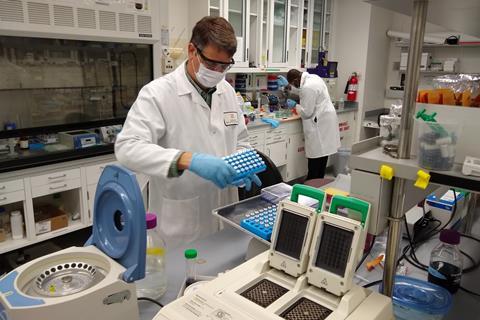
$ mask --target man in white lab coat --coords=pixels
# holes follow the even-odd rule
[[[225,74],[234,62],[232,58],[236,50],[236,38],[232,26],[223,18],[205,17],[195,25],[188,48],[188,59],[172,73],[154,80],[142,88],[128,115],[123,128],[116,140],[115,153],[119,162],[132,170],[150,175],[150,197],[149,210],[158,214],[158,230],[165,239],[168,247],[178,246],[215,232],[219,227],[219,222],[211,215],[212,209],[237,201],[237,188],[231,186],[236,171],[220,158],[241,149],[249,147],[247,129],[233,89],[224,79]],[[260,181],[257,176],[253,175],[243,180],[248,189],[253,182],[260,186]]]
[[[295,69],[291,69],[287,74],[287,79],[281,76],[279,82],[280,86],[290,85],[292,87],[292,93],[297,93],[300,98],[300,104],[295,107],[302,118],[302,122],[305,139],[305,150],[308,161],[308,171],[307,180],[324,177],[329,155],[335,154],[340,146],[340,139],[337,114],[332,103],[325,83],[319,76],[305,72],[301,72]],[[296,103],[292,100],[288,100],[289,107],[294,107]]]

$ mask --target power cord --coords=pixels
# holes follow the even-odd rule
[[[475,296],[480,297],[480,293],[477,293],[463,287],[460,287],[460,291],[461,290],[467,293]]]
[[[358,263],[356,268],[355,271],[359,271],[358,270],[364,262],[368,256],[370,254],[375,242],[376,238],[376,236],[373,236],[373,238],[371,244],[368,249],[364,254],[362,258],[359,263]]]
[[[165,307],[159,302],[153,299],[146,297],[138,297],[137,300],[140,301],[147,301],[155,304],[161,308]]]
[[[445,229],[454,219],[457,209],[457,197],[456,192],[452,187],[452,191],[454,196],[454,205],[452,213],[448,221],[440,228],[441,223],[437,218],[431,221],[438,221],[439,225],[419,239],[414,239],[410,234],[405,215],[404,220],[408,241],[409,243],[403,248],[401,257],[398,260],[397,265],[404,259],[408,261],[413,266],[421,270],[428,271],[428,266],[420,262],[416,254],[415,249]],[[467,273],[476,269],[480,266],[480,262],[477,263],[471,256],[462,250],[459,251],[472,262],[472,266],[463,269],[462,273]],[[461,286],[460,289],[470,294],[480,297],[480,294],[467,289]],[[460,233],[462,237],[469,238],[480,243],[480,239],[474,237],[470,235]],[[362,286],[366,288],[379,284],[382,280],[378,280]],[[423,207],[423,219],[426,218],[425,208]]]

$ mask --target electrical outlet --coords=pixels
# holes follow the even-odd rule
[[[163,72],[165,73],[169,73],[173,71],[175,67],[173,60],[167,57],[164,60],[164,65],[163,63],[164,68]]]

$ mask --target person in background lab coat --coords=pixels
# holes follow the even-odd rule
[[[305,140],[305,152],[308,159],[308,171],[307,180],[319,178],[324,178],[326,168],[329,155],[335,154],[340,146],[340,139],[337,114],[332,103],[325,83],[319,76],[305,72],[301,72],[295,69],[291,69],[287,74],[287,78],[279,76],[279,86],[286,86],[290,85],[292,87],[292,93],[297,93],[300,98],[300,104],[296,108],[302,118],[302,122]],[[291,109],[296,106],[296,102],[290,99],[286,102]]]
[[[157,213],[159,222],[157,228],[165,239],[168,247],[178,246],[215,232],[219,227],[218,220],[212,216],[212,210],[238,200],[237,188],[232,186],[235,170],[220,158],[249,146],[247,129],[233,89],[224,79],[225,74],[234,63],[233,56],[236,50],[236,39],[233,28],[225,19],[217,17],[205,17],[194,26],[188,49],[188,59],[170,74],[154,80],[142,88],[126,119],[124,126],[115,143],[115,154],[120,163],[137,172],[141,172],[150,176],[150,196],[149,211]],[[255,174],[245,178],[243,182],[248,189],[253,182],[260,186],[260,181]]]

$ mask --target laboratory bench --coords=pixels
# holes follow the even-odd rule
[[[176,299],[185,279],[185,265],[184,250],[188,248],[195,248],[198,252],[197,275],[206,276],[216,276],[239,265],[245,261],[245,257],[247,252],[247,248],[252,237],[241,231],[227,225],[225,228],[205,238],[197,240],[187,245],[178,247],[167,252],[166,257],[166,269],[168,281],[168,287],[166,293],[159,301],[164,305],[170,303]],[[157,305],[144,301],[139,301],[140,320],[150,320],[155,316],[159,309]]]
[[[183,284],[185,265],[184,252],[185,248],[196,248],[199,253],[197,268],[197,274],[204,276],[216,276],[220,273],[230,270],[244,262],[249,243],[252,238],[244,232],[229,226],[222,230],[203,239],[197,240],[187,245],[179,247],[167,252],[166,259],[166,266],[168,281],[168,288],[166,294],[158,301],[164,305],[175,300]],[[453,307],[444,320],[475,320],[480,312],[480,298],[459,290],[453,297]],[[363,286],[366,282],[358,279],[364,278],[370,282],[382,279],[383,268],[377,267],[371,272],[366,271],[366,267],[361,267],[357,273],[358,277],[353,280]],[[159,306],[142,300],[139,304],[140,320],[151,320],[159,310]],[[479,291],[480,283],[480,269],[467,274],[462,277],[462,284],[473,290]],[[420,246],[416,251],[419,258],[423,263],[428,264],[430,252],[439,241],[435,238]],[[476,259],[480,259],[480,244],[465,240],[461,247]],[[408,276],[424,280],[427,280],[427,273],[408,265]],[[473,229],[475,234],[480,234],[480,221],[477,221]],[[401,248],[407,244],[406,240],[402,240]],[[375,258],[373,252],[367,260]],[[371,288],[378,291],[378,285]],[[383,247],[379,240],[376,245]]]
[[[305,152],[305,144],[302,123],[299,114],[281,119],[277,119],[280,123],[277,128],[273,128],[268,124],[263,122],[258,118],[254,121],[248,123],[247,127],[249,131],[249,141],[252,147],[267,155],[279,169],[284,181],[291,181],[306,176],[308,170]],[[353,144],[357,115],[358,103],[345,103],[345,108],[337,109],[341,146],[343,148],[350,149]]]

